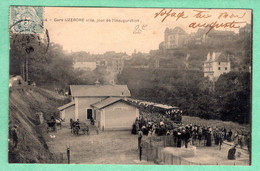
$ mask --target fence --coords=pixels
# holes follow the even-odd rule
[[[143,156],[142,154],[142,159],[158,164],[173,165],[201,165],[201,163],[197,163],[190,161],[189,161],[183,157],[178,156],[173,154],[165,149],[165,147],[176,147],[176,143],[173,138],[172,136],[155,136],[153,137],[143,137],[142,142],[142,150]],[[215,165],[250,165],[250,161],[243,157],[244,159],[241,158],[238,160],[231,161],[233,160],[221,161],[222,162],[216,161],[214,164],[214,161],[208,164]],[[202,140],[201,145],[203,145],[204,144]],[[240,150],[242,150],[246,151],[248,150],[242,149]],[[183,143],[182,146],[184,145]]]
[[[165,136],[166,137],[161,137],[157,139],[163,139],[166,141],[160,141],[164,143],[158,144],[160,143],[155,144],[145,141],[142,142],[143,155],[143,159],[149,161],[155,162],[157,164],[176,165],[198,165],[198,164],[190,162],[181,157],[173,155],[174,154],[164,152],[163,150],[165,146],[171,145],[172,142],[173,144],[173,139],[172,141]]]
[[[147,142],[148,142],[154,146],[167,147],[174,147],[176,146],[176,142],[174,140],[172,136],[152,136],[154,137],[149,137],[146,139],[143,140]]]

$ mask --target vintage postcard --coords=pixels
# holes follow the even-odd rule
[[[147,165],[239,165],[246,166],[251,165],[251,147],[252,105],[251,101],[252,87],[252,9],[188,9],[166,8],[117,8],[69,7],[14,6],[9,7],[10,58],[9,89],[9,142],[8,163],[52,163],[75,164],[114,164]]]

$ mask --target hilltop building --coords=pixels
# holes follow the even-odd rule
[[[200,28],[196,31],[198,32],[194,32],[190,33],[190,35],[188,37],[188,43],[191,44],[200,45],[205,43],[206,41],[207,39],[208,41],[208,35],[206,34],[207,30],[208,29],[204,29]]]
[[[212,53],[208,53],[207,58],[207,60],[203,63],[204,73],[204,77],[208,77],[210,81],[211,81],[215,82],[219,77],[221,74],[230,72],[231,68],[231,66],[229,56],[228,56],[221,52],[214,52]]]
[[[97,122],[95,122],[96,126],[102,130],[115,129],[131,129],[133,123],[138,116],[139,118],[139,111],[136,107],[129,103],[124,99],[131,96],[130,92],[127,85],[101,85],[97,81],[95,85],[70,85],[70,93],[72,98],[71,102],[65,105],[58,108],[60,112],[60,116],[66,123],[70,123],[70,119],[76,120],[78,119],[83,122],[89,120],[92,118]]]
[[[181,28],[180,27],[176,27],[173,29],[166,28],[164,36],[164,41],[163,45],[164,47],[162,48],[167,49],[172,49],[181,48],[187,44],[187,38],[188,34]]]

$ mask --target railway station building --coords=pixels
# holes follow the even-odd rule
[[[135,106],[124,99],[131,96],[131,95],[127,85],[100,85],[98,82],[94,85],[71,85],[69,94],[71,95],[71,102],[60,107],[58,109],[60,112],[60,116],[64,121],[65,123],[69,123],[71,119],[76,120],[78,119],[82,122],[89,121],[92,117],[95,121],[95,125],[101,130],[116,130],[131,129],[136,117],[139,117],[139,111],[136,106]]]

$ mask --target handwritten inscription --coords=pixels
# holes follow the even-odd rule
[[[194,10],[192,11],[198,12],[192,17],[199,18],[201,19],[202,18],[209,18],[212,16],[208,13],[210,12],[208,11]]]
[[[165,21],[167,17],[172,17],[176,18],[176,21],[180,19],[181,18],[185,19],[186,18],[189,16],[185,16],[185,15],[184,11],[177,13],[178,12],[173,12],[173,11],[171,8],[168,12],[164,7],[160,12],[156,13],[155,12],[155,16],[154,18],[158,17],[159,16],[163,17],[164,18],[160,21],[163,22]]]
[[[146,30],[147,26],[148,25],[141,25],[143,26],[139,25],[136,25],[134,29],[133,34],[141,34],[142,32],[142,31]]]
[[[240,25],[238,24],[247,23],[245,22],[238,22],[232,21],[234,22],[219,23],[216,21],[214,22],[210,23],[212,24],[202,23],[204,24],[194,22],[189,25],[190,28],[205,27],[203,28],[209,27],[209,30],[205,33],[207,34],[214,28],[222,28],[220,27],[225,28],[240,28]]]
[[[209,30],[205,33],[208,34],[212,29],[217,28],[240,28],[242,23],[243,24],[248,23],[245,21],[240,21],[245,17],[246,13],[240,14],[233,13],[229,12],[221,12],[214,18],[210,10],[197,10],[199,9],[193,10],[193,14],[189,16],[183,11],[177,12],[172,9],[167,9],[163,8],[158,12],[155,13],[154,18],[161,18],[161,22],[164,22],[168,17],[172,18],[176,21],[180,20],[184,20],[187,18],[192,18],[197,19],[196,22],[188,23],[188,27],[191,28],[209,28]],[[201,22],[199,21],[203,21],[203,19],[211,19],[211,17],[213,21],[209,22]],[[229,21],[225,22],[225,19],[233,19],[233,21]],[[237,22],[236,19],[241,19]]]

